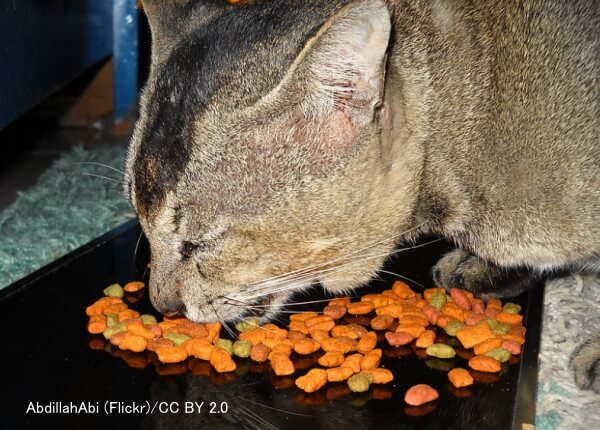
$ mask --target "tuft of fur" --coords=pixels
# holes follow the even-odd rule
[[[153,36],[152,69],[141,99],[140,116],[128,153],[126,189],[152,247],[151,298],[162,312],[182,312],[194,320],[236,319],[250,310],[270,317],[292,294],[320,281],[332,293],[350,289],[369,281],[398,243],[409,241],[426,232],[445,236],[461,249],[440,261],[434,274],[442,286],[461,285],[491,295],[515,294],[527,284],[514,278],[556,270],[600,269],[600,227],[599,66],[600,19],[594,0],[559,1],[333,0],[262,0],[233,6],[219,0],[145,0]]]

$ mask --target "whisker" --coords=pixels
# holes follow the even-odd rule
[[[424,289],[427,288],[415,280],[414,280],[407,277],[394,272],[383,270],[379,270],[379,272],[388,274],[393,275],[401,279],[403,279],[415,284],[420,287]]]
[[[116,168],[102,163],[85,161],[83,162],[79,162],[76,164],[82,164],[99,166],[107,168],[119,173],[125,177],[127,178],[128,176],[125,172],[121,170]]]
[[[143,233],[141,230],[134,250],[133,261],[134,263],[137,253],[138,249]]]
[[[121,184],[122,182],[122,181],[112,178],[100,175],[89,173],[81,172],[82,175],[95,177],[118,183]]]

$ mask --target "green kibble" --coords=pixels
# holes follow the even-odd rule
[[[260,322],[256,318],[252,318],[250,319],[242,320],[235,324],[235,328],[240,332],[242,332],[253,329],[259,326]]]
[[[502,363],[503,363],[507,362],[510,358],[511,355],[509,351],[503,348],[495,348],[485,353],[485,357],[486,356],[493,358]]]
[[[227,351],[230,355],[233,354],[233,345],[232,340],[219,338],[214,341],[214,345],[223,349]]]
[[[239,357],[245,358],[250,356],[252,345],[250,342],[241,340],[239,340],[234,343],[233,342],[232,348],[233,354]]]
[[[488,319],[487,322],[492,332],[496,335],[506,334],[510,332],[510,326],[506,324],[501,323],[494,319]]]
[[[456,333],[465,325],[461,322],[456,320],[452,320],[446,325],[445,330],[446,333],[451,336],[456,336]]]
[[[368,391],[373,380],[373,375],[369,373],[365,372],[361,372],[354,375],[349,378],[347,382],[348,386],[352,392],[364,392]]]
[[[173,342],[175,346],[179,346],[188,340],[192,338],[191,337],[183,334],[177,333],[172,333],[171,332],[163,334],[163,337],[168,339],[172,341]]]
[[[504,304],[503,308],[503,312],[510,314],[519,314],[521,311],[521,306],[517,304],[508,302],[509,303]]]
[[[109,314],[105,317],[107,317],[107,327],[110,327],[114,325],[119,323],[118,316],[117,314]]]
[[[120,333],[128,331],[127,330],[126,326],[122,323],[118,322],[108,327],[103,331],[103,335],[108,341],[115,334]]]
[[[157,320],[156,319],[153,315],[148,314],[144,314],[140,316],[140,317],[144,325],[150,325],[157,324]]]
[[[453,358],[456,354],[455,349],[450,346],[445,344],[437,343],[426,348],[426,355],[444,359],[449,358]]]
[[[429,304],[430,305],[435,308],[439,310],[441,310],[444,305],[446,304],[447,298],[445,293],[437,292],[435,292],[431,297]]]
[[[115,283],[107,287],[102,291],[105,295],[105,296],[122,298],[124,295],[124,291],[122,287],[119,284]]]
[[[437,358],[429,358],[425,360],[425,365],[431,369],[439,371],[448,372],[453,369],[456,365],[454,360],[444,360]]]

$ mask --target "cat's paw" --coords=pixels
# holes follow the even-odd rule
[[[575,349],[570,359],[569,366],[574,371],[575,382],[578,387],[582,389],[591,389],[600,395],[600,334],[584,342]]]
[[[501,268],[461,249],[457,249],[448,253],[440,259],[433,269],[433,277],[436,285],[447,290],[451,288],[461,288],[471,291],[478,297],[485,299],[504,297],[513,297],[518,295],[533,284],[533,277],[527,273],[521,270]]]

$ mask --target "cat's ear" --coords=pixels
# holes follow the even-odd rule
[[[143,9],[147,17],[151,29],[152,41],[152,62],[159,61],[161,54],[168,52],[173,45],[184,35],[189,31],[200,26],[209,19],[227,8],[229,4],[223,0],[142,0]]]
[[[383,95],[386,60],[391,28],[391,19],[386,4],[380,0],[362,0],[353,2],[340,10],[324,24],[314,37],[310,39],[296,61],[300,78],[307,98],[303,104],[305,109],[319,115],[343,112],[357,127],[373,119],[374,109],[381,103]]]

